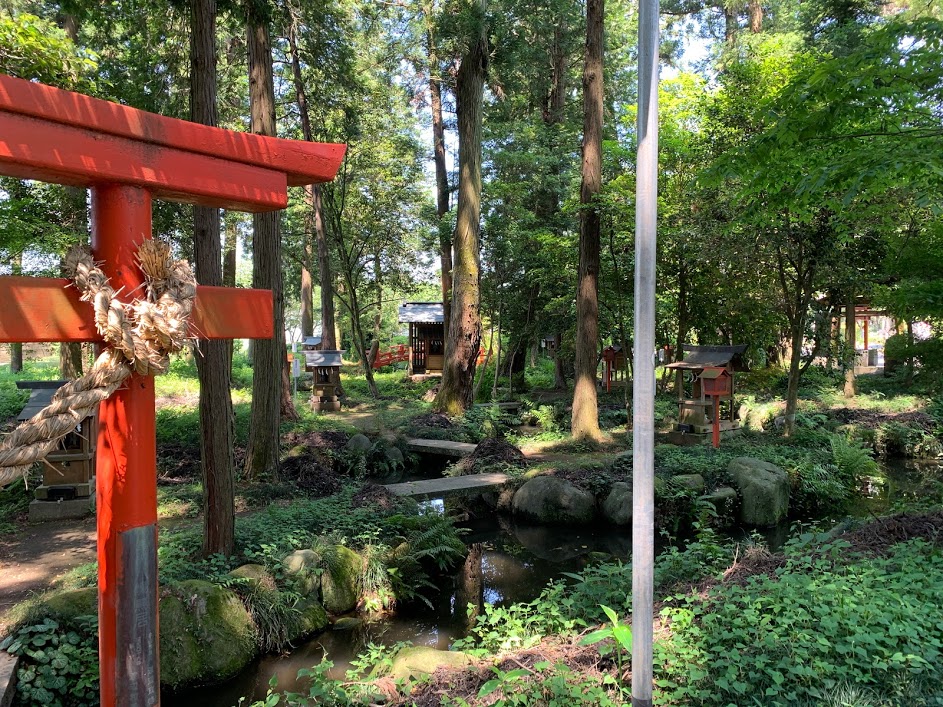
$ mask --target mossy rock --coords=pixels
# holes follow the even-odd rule
[[[347,449],[362,452],[367,452],[372,448],[373,444],[367,436],[362,434],[354,434],[347,442],[345,446]]]
[[[296,578],[297,589],[302,595],[318,599],[320,595],[320,587],[321,583],[320,572],[321,557],[311,549],[302,549],[291,553],[282,560],[287,574]]]
[[[439,667],[454,668],[463,668],[472,664],[472,658],[463,652],[455,651],[444,651],[426,646],[414,646],[401,649],[394,658],[390,670],[390,677],[396,680],[410,678],[419,678],[433,674]]]
[[[228,574],[234,577],[248,580],[248,584],[254,589],[261,587],[268,589],[275,589],[275,583],[274,579],[264,566],[257,564],[245,564],[233,570]]]
[[[633,492],[630,484],[623,482],[615,482],[602,505],[603,516],[610,523],[620,526],[625,526],[631,524],[633,516]]]
[[[296,606],[300,615],[295,635],[289,636],[289,641],[293,642],[324,630],[329,624],[327,613],[320,603],[310,598],[302,598]]]
[[[738,506],[739,498],[735,489],[727,486],[722,486],[705,495],[701,496],[699,500],[710,504],[714,507],[721,525],[725,525],[731,523],[735,517],[735,512]]]
[[[513,509],[515,514],[540,523],[585,524],[591,522],[595,515],[595,499],[592,494],[563,479],[551,476],[539,476],[527,481],[515,494],[513,500]]]
[[[42,614],[58,621],[68,623],[80,616],[98,616],[98,591],[96,587],[87,587],[87,588],[57,592],[49,595],[42,600]]]
[[[703,493],[706,487],[705,478],[700,474],[681,474],[672,477],[672,483],[679,486],[698,492]]]
[[[331,557],[321,577],[321,595],[324,608],[332,614],[342,614],[356,607],[359,598],[359,580],[364,568],[364,561],[362,557],[344,545],[335,545],[323,554]]]
[[[160,636],[160,668],[162,684],[175,688],[192,684],[209,684],[223,681],[237,674],[252,660],[256,653],[255,634],[251,617],[239,597],[228,589],[200,580],[188,580],[162,589],[159,606]]]
[[[749,457],[740,457],[731,460],[727,469],[742,498],[740,513],[740,520],[747,525],[759,527],[773,527],[786,518],[788,513],[790,488],[788,475],[783,469],[769,462]]]

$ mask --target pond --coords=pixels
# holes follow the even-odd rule
[[[494,515],[464,524],[466,545],[481,548],[480,565],[473,552],[474,567],[459,567],[453,576],[444,578],[438,594],[431,597],[432,608],[423,604],[401,607],[396,614],[374,622],[343,622],[354,626],[345,630],[327,630],[285,655],[261,657],[230,682],[217,686],[195,689],[176,695],[166,694],[161,702],[169,707],[234,707],[241,698],[262,699],[272,676],[276,676],[280,690],[304,690],[295,677],[299,669],[312,667],[326,657],[335,664],[330,677],[342,678],[352,662],[371,642],[390,646],[399,641],[445,649],[467,632],[466,610],[470,589],[461,581],[471,570],[479,600],[493,604],[508,604],[535,599],[550,580],[581,570],[601,555],[627,560],[632,550],[630,529],[549,527],[516,522]],[[943,488],[938,465],[899,460],[886,465],[881,474],[863,480],[853,515],[866,516],[887,511],[896,503],[911,502]],[[778,549],[789,536],[789,521],[760,533],[771,549]],[[734,529],[728,532],[737,541],[750,535],[745,529]],[[444,508],[442,499],[425,502],[429,510]]]

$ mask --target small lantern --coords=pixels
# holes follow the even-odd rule
[[[712,368],[705,368],[699,376],[704,396],[729,396],[731,393],[731,388],[732,376],[726,368],[714,367]]]

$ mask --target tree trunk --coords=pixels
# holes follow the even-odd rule
[[[759,0],[749,0],[748,7],[750,22],[750,27],[751,33],[757,34],[762,32],[763,18],[763,8]]]
[[[855,298],[851,296],[846,300],[845,315],[845,331],[846,353],[845,368],[844,397],[849,398],[855,397],[856,393],[856,381],[855,374],[856,352],[855,350],[856,342]]]
[[[584,112],[584,127],[582,159],[579,272],[577,295],[577,323],[575,361],[575,382],[572,417],[572,434],[575,439],[600,439],[596,382],[598,325],[598,283],[600,256],[600,214],[594,201],[601,190],[601,155],[603,104],[603,30],[604,0],[587,0],[587,29],[583,78]]]
[[[335,322],[334,291],[333,276],[326,232],[324,227],[323,206],[320,186],[315,184],[312,188],[312,208],[315,219],[315,229],[317,244],[317,252],[321,293],[321,312],[322,350],[339,350],[339,339],[338,328]]]
[[[905,385],[910,386],[913,384],[915,361],[913,354],[913,349],[915,341],[913,327],[913,321],[908,318],[906,323],[908,354],[906,364],[906,368]]]
[[[471,406],[475,365],[481,340],[480,297],[480,262],[479,233],[481,186],[481,132],[484,79],[487,71],[488,52],[485,14],[487,0],[477,0],[478,36],[474,37],[457,73],[456,90],[459,142],[459,191],[455,232],[453,239],[454,254],[452,309],[446,346],[442,383],[434,403],[436,411],[458,415]]]
[[[230,389],[230,345],[225,341],[200,340],[196,360],[200,389],[199,401],[203,495],[203,556],[215,554],[232,555],[234,548],[234,418]],[[190,0],[191,20],[190,50],[191,70],[191,119],[195,122],[211,126],[217,126],[217,83],[215,30],[217,10],[216,0]],[[200,285],[222,286],[222,268],[219,213],[216,208],[195,206],[193,210],[195,272]]]
[[[236,281],[236,255],[238,231],[238,221],[234,214],[230,214],[228,218],[224,218],[225,234],[225,239],[223,251],[223,287],[235,287]],[[233,340],[226,340],[230,373],[232,368],[233,351],[234,345]]]
[[[444,339],[447,343],[451,316],[452,272],[453,268],[452,255],[452,240],[445,226],[443,219],[450,209],[449,189],[445,155],[444,126],[442,107],[441,82],[439,75],[439,64],[434,45],[434,39],[430,28],[426,34],[430,79],[430,96],[432,119],[432,128],[436,182],[438,228],[440,241],[441,286],[444,310]]]
[[[255,339],[253,352],[254,368],[251,422],[245,469],[247,478],[253,479],[268,471],[277,475],[279,458],[279,428],[282,398],[283,366],[287,364],[284,350],[283,295],[281,273],[281,248],[278,212],[253,214],[253,287],[272,290],[273,296],[274,335],[272,339]],[[259,16],[257,4],[249,0],[247,4],[247,38],[249,65],[251,132],[266,136],[276,136],[274,87],[268,17]]]
[[[304,261],[301,270],[301,299],[300,304],[301,326],[301,333],[302,339],[313,336],[313,298],[311,269],[313,264],[313,250],[310,239],[309,223],[310,219],[306,214],[303,250],[303,257]]]
[[[23,343],[10,343],[10,372],[16,374],[22,372],[23,366]],[[11,273],[19,276],[22,272],[22,252],[13,255],[11,262]]]
[[[561,349],[562,347],[562,334],[556,333],[554,339],[554,350],[553,354],[554,364],[554,389],[559,390],[565,390],[567,385]]]
[[[333,292],[331,284],[331,272],[329,258],[323,226],[323,209],[320,196],[320,188],[316,185],[309,185],[304,188],[309,209],[305,217],[304,251],[305,261],[302,271],[302,335],[306,337],[313,335],[313,305],[311,273],[313,257],[311,242],[312,231],[317,241],[319,273],[321,280],[322,338],[322,349],[333,350],[337,348],[333,332]],[[292,14],[288,36],[293,78],[303,137],[307,141],[314,141],[307,98],[301,68],[297,42],[297,18]]]
[[[785,436],[792,436],[795,430],[796,416],[800,375],[800,367],[802,355],[803,327],[792,324],[791,345],[785,414]]]
[[[728,47],[733,47],[736,41],[736,36],[738,28],[738,20],[737,13],[728,0],[723,7],[723,11],[725,23],[725,41]]]
[[[67,216],[69,228],[76,234],[79,244],[86,245],[88,241],[88,227],[87,190],[79,187],[65,187],[67,199]],[[60,374],[63,379],[75,379],[81,376],[83,371],[82,350],[80,343],[61,342],[60,346],[59,359]],[[64,258],[60,264],[64,265]]]

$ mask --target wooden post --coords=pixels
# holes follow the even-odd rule
[[[712,432],[712,444],[715,449],[720,447],[720,410],[719,406],[720,396],[716,395],[712,396],[714,408],[712,414],[713,419]]]
[[[125,386],[100,405],[97,474],[97,514],[99,578],[99,629],[101,705],[142,707],[159,704],[156,449],[154,377],[134,374]],[[135,292],[144,280],[134,258],[138,244],[151,237],[151,198],[148,191],[135,187],[109,185],[92,188],[92,251],[116,291]]]

